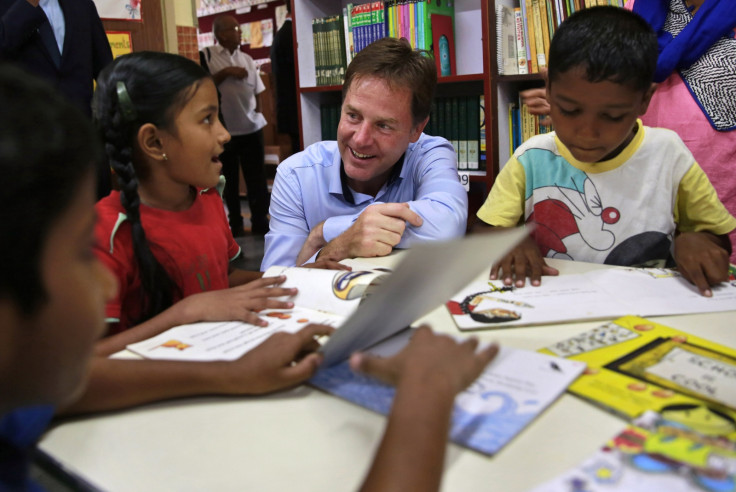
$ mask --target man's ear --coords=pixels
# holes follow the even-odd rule
[[[414,127],[410,136],[410,142],[413,143],[417,141],[421,135],[429,120],[430,116],[427,116],[426,118]]]
[[[639,115],[645,114],[651,101],[653,95],[657,88],[658,84],[656,83],[652,83],[643,96],[642,105]]]
[[[145,157],[155,160],[163,160],[165,152],[160,129],[155,125],[151,123],[146,123],[139,128],[137,135],[137,141],[139,148]]]

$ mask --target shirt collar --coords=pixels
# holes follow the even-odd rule
[[[342,161],[340,159],[339,171],[340,169],[340,180],[341,188],[340,192],[348,203],[355,204],[355,200],[354,195],[347,182],[347,178]],[[392,167],[388,178],[384,186],[390,186],[401,177],[406,153],[404,153]]]

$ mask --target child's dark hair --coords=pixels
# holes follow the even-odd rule
[[[98,87],[93,100],[93,112],[95,121],[102,133],[106,151],[120,187],[121,202],[126,211],[131,230],[135,255],[137,260],[146,300],[140,322],[155,316],[172,305],[175,292],[179,289],[151,252],[140,218],[140,199],[138,191],[139,180],[146,178],[149,171],[139,159],[134,159],[137,134],[143,124],[150,123],[175,134],[175,118],[196,92],[202,81],[210,76],[198,64],[186,58],[168,53],[143,51],[121,56],[103,70],[98,79]]]
[[[41,270],[41,260],[49,232],[53,225],[67,209],[85,177],[92,176],[94,166],[102,157],[101,147],[93,126],[85,115],[44,82],[8,65],[0,65],[0,104],[3,116],[0,120],[0,180],[4,189],[0,195],[0,221],[5,232],[0,242],[0,297],[14,301],[24,315],[30,315],[47,300]]]
[[[657,39],[655,33],[646,21],[638,15],[625,9],[614,7],[601,6],[582,10],[575,13],[562,23],[555,33],[551,42],[548,67],[548,79],[550,84],[557,80],[560,74],[579,68],[583,70],[588,81],[593,83],[607,81],[625,85],[639,91],[646,92],[652,84],[657,62],[658,52]]]

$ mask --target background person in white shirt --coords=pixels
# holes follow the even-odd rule
[[[268,221],[267,216],[269,200],[264,168],[264,145],[262,129],[267,123],[260,109],[259,94],[265,90],[254,61],[249,55],[240,50],[241,34],[238,22],[232,15],[222,15],[213,21],[213,31],[218,45],[209,49],[206,55],[207,63],[221,96],[221,111],[225,126],[233,138],[225,146],[225,151],[220,157],[223,164],[223,174],[226,179],[224,194],[229,213],[229,222],[234,236],[243,236],[243,220],[241,215],[238,188],[238,162],[243,172],[251,214],[252,232],[261,235],[268,232]]]

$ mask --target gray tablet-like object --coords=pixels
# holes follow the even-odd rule
[[[462,288],[506,254],[528,234],[529,227],[502,230],[470,236],[456,240],[432,242],[416,245],[406,252],[404,257],[391,275],[379,286],[373,294],[362,302],[357,309],[328,340],[321,348],[327,365],[332,365],[349,357],[352,352],[370,347],[408,326],[422,316],[448,300]]]

